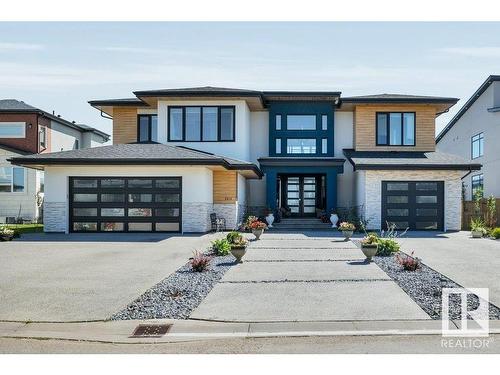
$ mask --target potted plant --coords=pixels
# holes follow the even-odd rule
[[[272,225],[275,219],[274,215],[271,209],[267,208],[265,213],[266,213],[265,219],[267,223],[269,228],[270,228],[274,227]]]
[[[472,219],[471,220],[471,232],[472,238],[481,238],[485,235],[487,234],[487,229],[486,229],[484,221],[480,218],[474,218]]]
[[[239,237],[235,237],[233,242],[231,244],[230,252],[236,259],[236,263],[241,263],[242,261],[243,256],[246,254],[247,250],[247,241],[240,235]]]
[[[3,241],[11,241],[13,238],[15,234],[15,231],[6,227],[1,227],[0,230],[0,240]]]
[[[264,223],[258,220],[251,222],[250,224],[250,228],[253,234],[255,235],[257,241],[258,240],[259,240],[262,234],[267,227],[268,226]]]
[[[330,216],[330,221],[332,224],[332,228],[336,228],[339,220],[338,214],[337,216],[336,212],[332,211],[331,215]]]
[[[361,240],[361,249],[366,258],[367,263],[372,261],[372,257],[376,255],[378,250],[378,244],[379,238],[374,234],[369,234]]]
[[[339,226],[338,227],[339,231],[341,231],[345,239],[345,241],[348,241],[353,234],[355,229],[355,225],[351,223],[347,222],[341,222]]]

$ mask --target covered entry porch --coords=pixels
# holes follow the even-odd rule
[[[329,211],[336,209],[337,201],[337,174],[343,173],[343,167],[344,159],[334,158],[271,158],[259,158],[261,168],[266,178],[266,206],[273,210],[279,208],[292,217],[314,217],[320,211]]]

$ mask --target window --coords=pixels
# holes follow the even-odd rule
[[[279,138],[278,137],[275,141],[276,154],[281,154],[281,139]]]
[[[38,172],[39,174],[39,192],[42,193],[44,192],[44,172]]]
[[[47,147],[46,140],[46,127],[40,127],[39,134],[39,142],[40,148],[46,149],[45,148]]]
[[[479,174],[479,175],[472,176],[472,199],[473,199],[477,196],[483,197],[484,188],[483,185],[483,174]]]
[[[138,142],[151,142],[149,141],[158,142],[158,130],[157,115],[146,115],[140,114],[142,115],[138,115],[138,133],[137,131],[138,136],[137,138]]]
[[[471,153],[472,159],[474,159],[483,156],[484,140],[484,133],[479,133],[471,138]]]
[[[403,146],[415,146],[415,113],[410,112],[406,113],[392,112],[394,113],[377,113],[376,118],[376,145]]]
[[[24,122],[1,122],[0,125],[0,138],[24,138],[25,136],[25,131],[26,123]]]
[[[75,139],[74,145],[74,149],[79,149],[79,140]]]
[[[316,154],[316,139],[292,139],[288,138],[287,141],[287,154]]]
[[[328,139],[324,138],[322,140],[322,152],[323,154],[327,154],[327,140]]]
[[[281,130],[281,115],[276,115],[275,122],[275,126],[276,130]]]
[[[169,113],[168,117],[169,127],[169,132],[168,137],[170,141],[198,142],[235,141],[235,106],[187,106],[185,107],[169,107]]]
[[[287,115],[287,130],[316,130],[316,115]]]
[[[322,118],[322,130],[327,130],[328,128],[328,124],[327,120],[328,116],[326,115],[322,115],[321,120]]]
[[[5,192],[9,193],[14,192],[24,192],[25,186],[25,172],[24,168],[20,167],[0,167],[0,192]]]

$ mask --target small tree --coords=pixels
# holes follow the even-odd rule
[[[490,195],[487,199],[486,206],[487,204],[486,223],[489,228],[493,228],[496,227],[496,198],[492,195]]]
[[[475,210],[475,213],[476,217],[480,217],[481,215],[481,203],[483,196],[483,192],[482,188],[478,188],[474,190],[473,194],[473,198]]]

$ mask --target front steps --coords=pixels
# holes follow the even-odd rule
[[[268,229],[271,231],[273,230],[280,231],[302,231],[306,230],[315,231],[324,231],[328,230],[331,231],[335,231],[336,229],[332,228],[332,223],[323,223],[320,219],[316,218],[283,218],[280,223],[273,223],[273,227]]]

